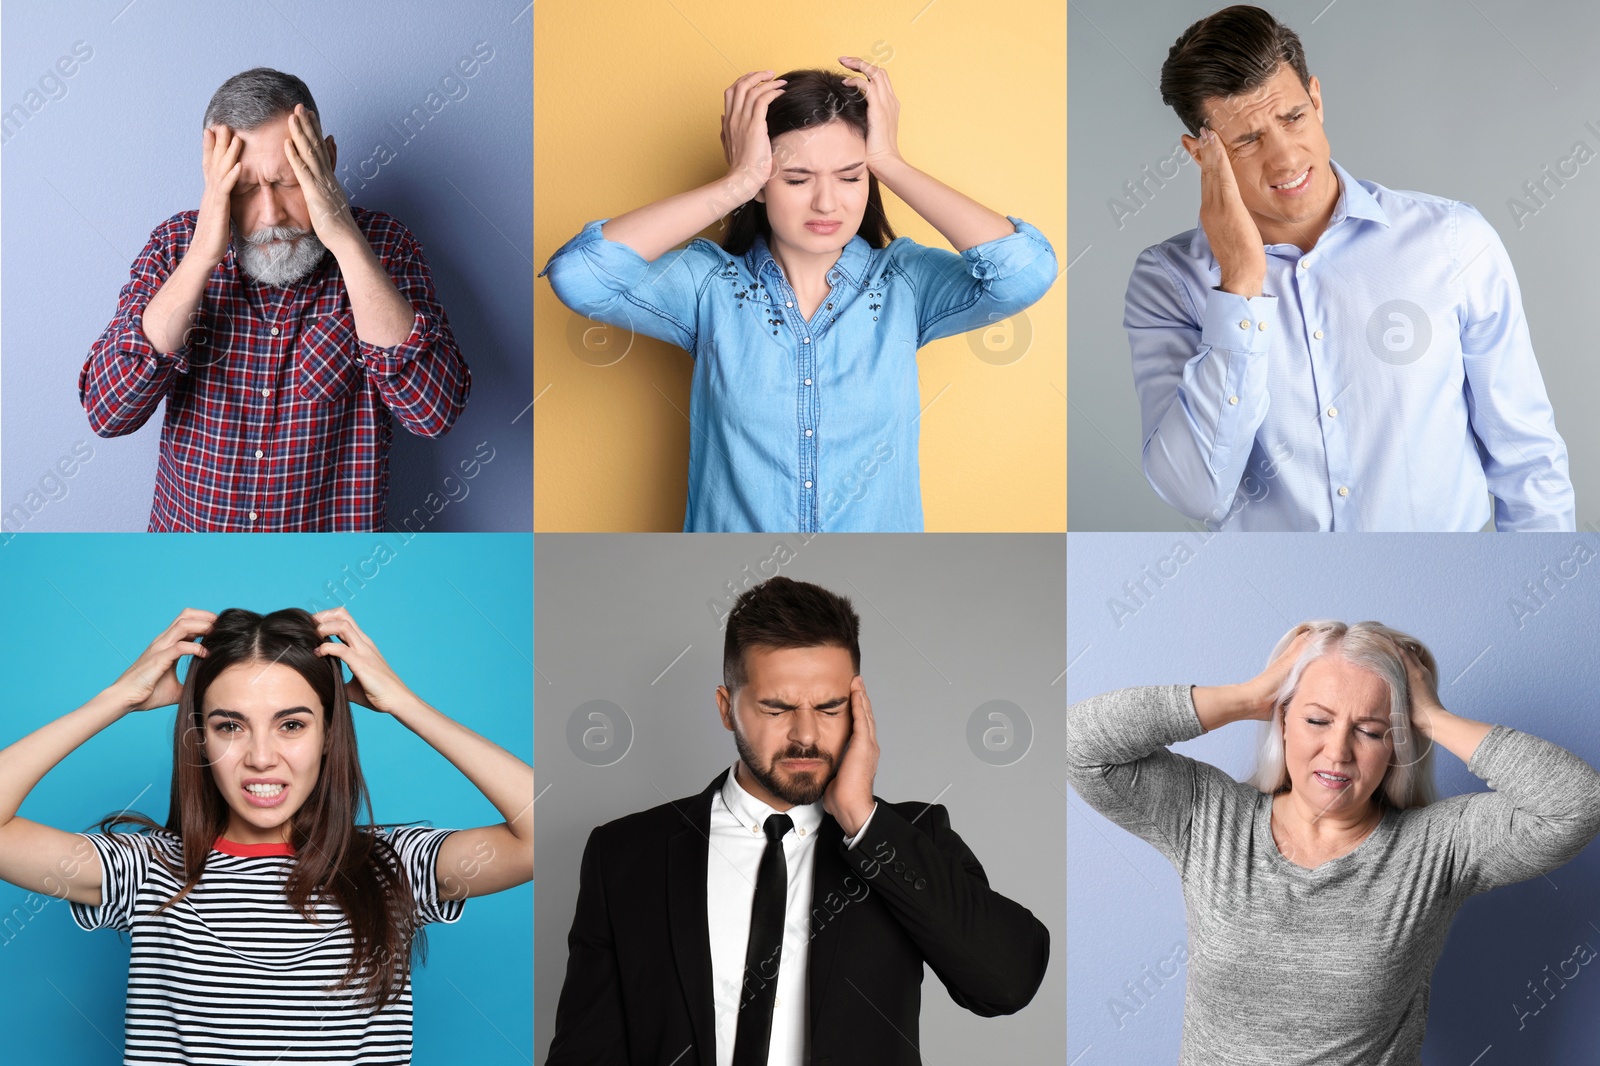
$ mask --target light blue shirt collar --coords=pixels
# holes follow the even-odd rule
[[[1329,230],[1351,218],[1372,221],[1387,227],[1391,224],[1389,216],[1367,188],[1335,161],[1329,160],[1340,186],[1340,194],[1328,225]],[[1213,257],[1203,225],[1197,221],[1190,244],[1190,251],[1196,258]],[[1269,244],[1269,248],[1281,247]]]

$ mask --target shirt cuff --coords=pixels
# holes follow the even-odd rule
[[[352,322],[352,334],[357,344],[356,364],[365,368],[369,374],[385,377],[394,375],[432,344],[437,333],[437,325],[432,316],[417,310],[414,315],[413,329],[406,339],[394,345],[382,347],[368,343],[355,335]]]
[[[1247,299],[1237,294],[1213,288],[1208,294],[1203,316],[1201,340],[1203,345],[1217,349],[1255,353],[1268,351],[1277,326],[1277,298],[1265,295]]]
[[[980,280],[1002,280],[1021,273],[1042,256],[1054,257],[1054,250],[1046,237],[1034,226],[1016,217],[1006,216],[1015,228],[1015,232],[974,246],[960,253],[973,277]]]
[[[853,849],[855,845],[867,832],[878,806],[875,800],[873,809],[856,834],[844,837],[843,840],[847,850]]]
[[[542,278],[561,260],[569,256],[584,263],[589,269],[597,282],[609,289],[619,292],[629,291],[642,282],[651,264],[626,244],[606,239],[601,231],[603,225],[609,218],[588,222],[579,233],[567,242],[552,255],[538,275]]]
[[[116,336],[115,351],[122,355],[154,359],[172,364],[178,372],[187,374],[196,347],[203,353],[211,342],[213,333],[198,310],[192,318],[194,324],[184,334],[185,343],[170,352],[164,353],[156,351],[142,328],[142,310],[127,315]],[[201,357],[202,362],[215,361],[215,357],[208,359]]]

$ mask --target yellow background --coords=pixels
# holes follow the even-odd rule
[[[946,0],[883,3],[831,2],[782,5],[714,0],[556,0],[534,6],[535,259],[539,267],[588,220],[607,218],[714,180],[726,171],[719,139],[723,91],[746,71],[822,67],[845,72],[836,57],[858,55],[885,67],[900,103],[899,147],[908,162],[997,211],[1030,221],[1052,242],[1061,272],[1047,296],[1025,312],[1034,336],[1024,357],[996,366],[974,354],[981,332],[936,340],[917,354],[922,405],[920,457],[925,525],[928,531],[1066,531],[1066,6],[1057,0],[1011,3]],[[539,531],[679,531],[682,527],[687,482],[691,356],[670,344],[605,328],[582,341],[577,317],[541,278],[535,282],[535,529]],[[933,247],[950,248],[942,236],[884,187],[885,210],[896,233]]]

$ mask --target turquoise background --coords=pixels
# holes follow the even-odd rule
[[[0,747],[76,708],[109,684],[185,607],[320,610],[344,604],[398,674],[424,701],[532,763],[532,539],[528,534],[175,535],[58,534],[11,537],[0,550],[0,677],[7,679],[0,720]],[[4,1062],[120,1063],[128,949],[124,938],[109,932],[84,933],[75,926],[65,904],[0,883],[0,1001],[7,1005]],[[468,902],[458,924],[428,926],[429,962],[414,972],[415,1062],[514,1063],[532,1061],[532,884]],[[169,794],[174,707],[128,716],[91,739],[44,777],[20,809],[21,816],[74,832],[128,806],[164,822]],[[357,739],[376,819],[381,822],[428,821],[439,827],[473,827],[501,820],[491,805],[461,773],[395,720],[356,706]]]

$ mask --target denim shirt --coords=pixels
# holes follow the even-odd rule
[[[626,245],[602,237],[603,220],[591,222],[554,254],[542,271],[563,304],[587,318],[677,344],[695,357],[690,404],[691,444],[684,531],[921,531],[923,527],[918,460],[920,405],[915,352],[928,341],[997,323],[1040,300],[1057,276],[1056,257],[1047,239],[1029,223],[1011,217],[1016,232],[956,253],[897,238],[886,249],[875,249],[854,235],[826,276],[831,288],[808,321],[763,237],[739,257],[702,238],[649,263]]]

